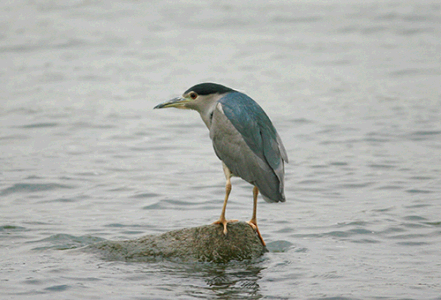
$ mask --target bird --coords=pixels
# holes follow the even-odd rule
[[[280,137],[270,119],[261,107],[252,98],[241,92],[217,83],[205,82],[193,86],[188,89],[180,96],[156,105],[153,109],[170,108],[197,110],[208,129],[215,153],[222,162],[223,170],[226,179],[224,200],[221,214],[219,219],[212,224],[222,224],[224,234],[227,235],[227,224],[238,220],[227,220],[225,216],[227,203],[232,189],[231,176],[239,177],[253,185],[253,210],[251,219],[247,223],[254,229],[263,245],[266,245],[257,226],[257,202],[259,191],[266,202],[285,202],[284,187],[284,164],[289,162],[287,153]]]

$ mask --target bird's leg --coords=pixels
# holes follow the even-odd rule
[[[256,232],[264,247],[266,244],[264,241],[262,236],[261,235],[257,225],[257,219],[256,214],[257,216],[257,200],[259,191],[257,187],[258,186],[254,186],[253,191],[253,212],[251,220],[247,222]]]
[[[222,210],[219,220],[216,221],[212,224],[222,224],[224,229],[223,232],[226,236],[227,232],[227,223],[236,222],[238,221],[236,220],[226,220],[225,216],[226,208],[230,192],[231,192],[232,187],[231,183],[231,179],[230,179],[232,175],[230,170],[224,165],[223,164],[226,181],[226,186],[225,188],[226,192]]]

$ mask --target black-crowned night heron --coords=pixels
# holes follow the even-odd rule
[[[213,145],[216,154],[223,163],[223,169],[226,179],[226,193],[222,210],[219,220],[213,223],[223,225],[225,235],[227,231],[227,223],[238,220],[226,220],[225,215],[227,202],[232,188],[230,178],[235,175],[254,185],[253,192],[253,201],[254,199],[252,218],[248,223],[257,233],[264,246],[265,244],[257,226],[256,214],[257,199],[259,190],[266,202],[285,202],[284,189],[284,163],[289,161],[281,139],[269,118],[263,110],[253,99],[242,93],[219,84],[211,83],[201,83],[190,88],[181,96],[155,106],[155,109],[171,107],[196,110],[200,115],[209,130]]]

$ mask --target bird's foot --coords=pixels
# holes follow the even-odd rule
[[[238,220],[232,220],[220,219],[216,221],[211,224],[222,224],[224,229],[223,232],[225,236],[227,233],[227,224],[230,223],[238,222]]]
[[[257,222],[253,220],[251,220],[247,222],[252,228],[254,230],[255,230],[263,246],[266,246],[266,243],[264,241],[262,236],[261,235],[257,225]]]

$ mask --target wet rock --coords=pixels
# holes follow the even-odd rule
[[[159,235],[148,235],[135,240],[115,241],[104,241],[88,246],[87,250],[100,253],[104,258],[112,260],[139,261],[154,261],[165,259],[184,261],[194,261],[224,263],[234,260],[238,261],[255,259],[267,252],[266,248],[262,244],[254,230],[246,222],[228,223],[228,232],[226,236],[223,233],[223,227],[220,225],[209,225],[172,231]]]

